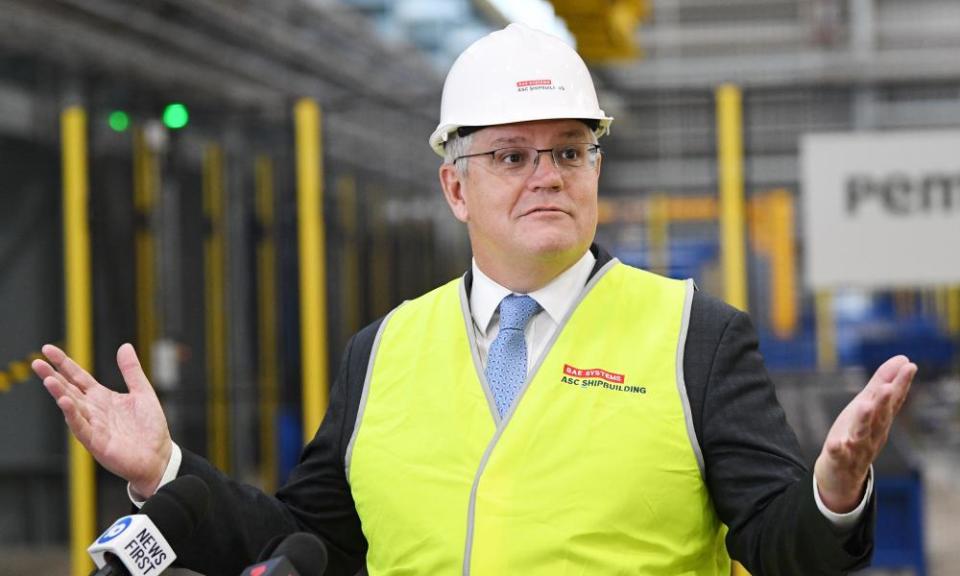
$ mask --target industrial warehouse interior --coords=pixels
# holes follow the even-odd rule
[[[443,161],[427,143],[440,118],[444,79],[459,54],[477,40],[516,21],[554,35],[576,49],[589,67],[603,113],[615,119],[601,149],[596,241],[620,262],[675,279],[693,279],[698,289],[750,314],[767,371],[808,466],[812,467],[836,417],[888,357],[905,354],[919,369],[870,476],[877,503],[872,563],[857,575],[951,576],[960,569],[960,287],[960,2],[953,0],[158,0],[0,0],[0,448],[0,576],[90,574],[96,567],[86,549],[119,518],[132,512],[126,481],[99,466],[70,435],[64,416],[31,367],[46,343],[60,346],[110,390],[128,391],[117,365],[117,347],[133,343],[178,446],[206,459],[229,477],[272,493],[285,484],[323,418],[350,337],[399,306],[471,270],[471,245],[465,225],[452,215],[437,175]]]

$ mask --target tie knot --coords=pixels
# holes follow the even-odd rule
[[[500,330],[505,330],[512,329],[523,330],[528,321],[541,309],[540,305],[531,297],[526,295],[516,295],[512,294],[507,296],[501,301],[500,308]]]

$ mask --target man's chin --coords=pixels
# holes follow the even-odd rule
[[[589,246],[589,244],[585,245],[576,239],[560,235],[562,236],[544,236],[533,239],[528,245],[528,253],[544,260],[553,261],[567,259],[571,259],[571,264],[582,255]]]

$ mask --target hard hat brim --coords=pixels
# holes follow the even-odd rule
[[[507,121],[500,120],[491,122],[474,121],[469,124],[448,123],[440,126],[432,133],[429,140],[431,147],[439,156],[443,157],[445,146],[451,135],[461,128],[468,127],[476,129],[492,126],[498,126],[544,120],[560,120],[564,119],[583,120],[592,120],[597,121],[597,127],[593,130],[597,139],[609,133],[613,117],[602,115],[594,117],[583,117],[571,118],[566,114],[561,115],[545,113],[539,117],[531,117],[527,113],[523,118],[511,119]]]

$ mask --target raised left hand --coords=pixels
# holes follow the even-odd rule
[[[60,349],[52,345],[46,345],[41,349],[48,361],[36,359],[31,366],[60,408],[71,432],[99,463],[111,472],[130,482],[132,489],[144,499],[150,497],[157,489],[170,458],[173,445],[160,401],[145,375],[132,345],[126,344],[118,349],[117,362],[129,393],[116,392],[103,386]]]
[[[846,513],[855,509],[863,497],[869,468],[879,454],[887,440],[894,418],[900,411],[918,367],[905,356],[900,355],[889,359],[879,367],[863,390],[845,407],[831,427],[821,452],[815,463],[814,473],[822,502],[828,508],[837,513]]]

